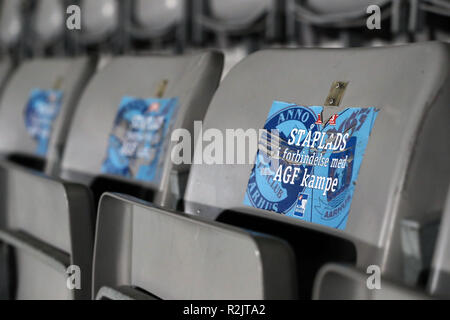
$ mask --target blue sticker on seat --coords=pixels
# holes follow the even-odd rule
[[[178,106],[178,98],[162,99],[152,98],[146,99],[142,99],[130,97],[124,97],[121,102],[118,111],[109,140],[106,157],[101,168],[101,172],[141,180],[157,183],[160,179],[160,161],[166,135],[175,117]]]
[[[59,113],[61,106],[63,94],[61,90],[54,90],[32,89],[29,99],[24,111],[24,118],[26,130],[37,143],[36,154],[41,156],[45,156],[48,149],[48,145],[52,130],[53,124]]]
[[[244,205],[275,212],[288,216],[338,229],[345,229],[355,186],[359,170],[372,128],[378,112],[376,108],[348,108],[332,116],[325,124],[321,116],[323,110],[323,106],[302,106],[274,100],[260,139],[254,167],[251,172],[244,200]]]

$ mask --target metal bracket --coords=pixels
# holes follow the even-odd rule
[[[158,85],[156,92],[156,96],[157,98],[161,98],[163,97],[168,84],[168,80],[167,79],[163,79]]]
[[[64,80],[63,76],[59,76],[55,81],[53,85],[53,89],[56,90],[60,90],[62,86]]]
[[[331,87],[328,95],[325,101],[324,106],[339,106],[341,102],[343,96],[347,87],[349,82],[343,81],[334,81]]]

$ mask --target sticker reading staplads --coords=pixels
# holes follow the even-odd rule
[[[110,135],[106,158],[103,163],[102,172],[157,183],[160,178],[160,155],[164,146],[165,137],[173,120],[177,109],[178,99],[174,98],[166,99],[151,98],[147,99],[143,99],[128,97],[124,97],[121,101],[117,115],[115,119],[112,131]]]
[[[251,172],[244,200],[245,205],[267,210],[308,221],[343,230],[346,225],[356,181],[361,163],[378,110],[374,108],[349,108],[331,117],[325,124],[320,116],[323,110],[323,106],[303,106],[274,101],[264,127],[265,132],[261,137],[254,167]]]
[[[29,99],[24,111],[24,120],[27,131],[36,142],[37,146],[35,151],[37,155],[43,156],[47,153],[50,136],[52,131],[53,123],[58,116],[62,101],[63,93],[59,90],[53,90],[33,89],[31,91]]]

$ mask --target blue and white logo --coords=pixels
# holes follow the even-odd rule
[[[304,213],[305,213],[306,207],[308,200],[308,194],[306,194],[300,193],[297,200],[297,204],[294,213],[295,216],[303,217]]]
[[[27,131],[30,135],[37,143],[36,154],[41,156],[45,156],[48,149],[48,145],[52,131],[53,124],[59,113],[61,106],[63,94],[61,90],[52,90],[32,89],[29,99],[24,111],[24,120]]]
[[[141,99],[129,97],[124,97],[121,102],[119,108],[109,140],[107,155],[102,166],[102,172],[156,183],[159,181],[161,172],[160,167],[160,163],[161,155],[165,141],[166,135],[177,111],[178,101],[176,98],[166,99],[158,99],[154,98],[146,99]]]
[[[321,115],[323,110],[323,106],[301,106],[278,101],[274,101],[264,127],[264,133],[261,137],[254,167],[251,172],[244,201],[245,205],[274,212],[339,229],[345,228],[358,173],[369,137],[378,111],[374,108],[348,108],[338,114],[333,115],[328,122],[322,122]]]
[[[300,188],[296,185],[288,183],[281,183],[274,180],[276,172],[274,166],[275,162],[288,166],[291,161],[296,160],[289,156],[283,157],[289,149],[288,140],[290,132],[294,129],[317,131],[319,127],[313,123],[316,122],[315,113],[319,111],[318,107],[307,108],[296,105],[274,102],[277,107],[272,109],[264,128],[266,133],[260,138],[260,146],[254,168],[250,176],[245,203],[254,207],[260,208],[277,212],[288,212],[293,210],[299,191],[301,192],[304,188]],[[299,165],[297,175],[301,174],[307,169],[308,165]],[[304,148],[300,146],[293,149],[300,155]],[[272,152],[276,152],[278,156],[272,156]],[[273,144],[278,141],[278,148]],[[276,134],[272,133],[276,130]]]

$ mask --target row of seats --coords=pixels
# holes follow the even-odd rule
[[[337,5],[321,0],[286,0],[282,1],[266,0],[225,1],[211,0],[137,0],[129,1],[107,0],[1,0],[0,5],[0,52],[5,59],[10,58],[14,64],[30,57],[55,56],[77,56],[92,53],[127,54],[146,51],[183,53],[205,48],[220,49],[225,53],[224,76],[238,62],[250,53],[263,48],[286,46],[327,47],[372,46],[430,40],[448,41],[449,30],[447,20],[449,7],[441,0],[382,0],[376,1],[344,0]],[[368,30],[366,26],[367,7],[374,4],[382,8],[382,30]],[[81,8],[81,30],[69,30],[65,25],[69,15],[66,11],[73,3]]]
[[[174,56],[148,58],[142,57],[123,56],[112,58],[107,57],[100,59],[83,57],[77,58],[43,59],[34,59],[23,63],[13,73],[5,86],[4,93],[0,100],[0,133],[3,138],[0,143],[0,150],[5,157],[55,176],[101,187],[102,183],[101,174],[109,135],[122,97],[127,96],[136,97],[157,96],[161,83],[165,83],[163,96],[177,97],[179,101],[177,113],[177,121],[171,129],[185,128],[193,132],[193,121],[202,119],[212,95],[219,82],[223,61],[221,54],[215,51],[178,57]],[[44,90],[60,90],[63,96],[57,114],[51,116],[48,136],[30,134],[30,125],[26,123],[28,118],[19,106],[27,106],[26,110],[31,108],[30,104],[38,105],[45,97],[33,98],[32,93],[37,88]],[[167,194],[168,190],[176,190],[168,184],[178,180],[173,178],[173,172],[182,176],[186,168],[173,166],[168,158],[158,165],[165,170],[159,182],[161,187],[154,183],[155,190],[160,190],[162,201],[176,201],[179,195]],[[43,111],[36,110],[36,117],[43,117]],[[129,75],[124,79],[123,74]],[[45,147],[40,146],[44,141]]]
[[[0,220],[2,295],[13,298],[139,299],[224,298],[333,298],[347,294],[349,298],[448,296],[447,220],[450,153],[445,142],[449,137],[446,123],[449,113],[446,103],[449,97],[449,45],[431,42],[405,46],[358,49],[276,49],[259,51],[245,59],[232,70],[219,86],[224,57],[218,52],[176,56],[133,56],[90,58],[35,59],[22,64],[6,78],[0,102],[1,202],[2,207]],[[380,110],[361,165],[346,229],[339,230],[243,205],[252,164],[174,164],[169,157],[174,143],[170,141],[170,130],[185,128],[194,136],[193,121],[204,119],[203,130],[259,129],[264,126],[268,109],[274,100],[291,101],[304,105],[316,105],[326,98],[332,81],[346,80],[349,84],[342,101],[344,106],[375,106]],[[124,124],[117,119],[124,97],[135,97],[145,101],[144,107],[153,110],[152,99],[177,99],[178,110],[161,144],[158,165],[152,169],[160,179],[139,178],[136,174],[104,171],[105,159],[109,157],[112,133]],[[369,291],[361,280],[370,265],[380,266],[383,284],[381,291]],[[67,268],[74,265],[81,269],[81,289],[67,289]],[[32,132],[34,112],[46,118],[42,123],[45,134]],[[38,111],[42,101],[59,102],[59,112]],[[203,141],[198,139],[196,148],[201,149]]]
[[[375,40],[400,42],[420,40],[448,39],[448,27],[442,17],[448,16],[449,7],[443,0],[381,0],[373,1],[347,0],[332,4],[324,0],[288,0],[284,1],[264,0],[230,0],[226,1],[214,0],[139,0],[129,1],[107,0],[2,0],[0,20],[0,46],[6,51],[17,51],[20,56],[79,54],[94,46],[96,50],[120,53],[143,47],[158,50],[168,47],[180,52],[190,45],[213,46],[223,48],[233,47],[236,41],[250,52],[273,43],[299,44],[305,46],[359,46]],[[369,32],[366,27],[368,5],[377,5],[383,10],[383,28],[378,32]],[[81,31],[70,31],[65,27],[67,16],[66,10],[72,3],[81,7]]]

